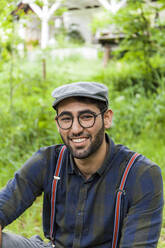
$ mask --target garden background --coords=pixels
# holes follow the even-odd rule
[[[54,88],[63,84],[79,81],[94,81],[106,84],[109,89],[110,106],[114,112],[114,116],[112,128],[108,132],[115,142],[123,144],[136,151],[143,154],[155,162],[161,167],[163,178],[165,181],[165,66],[165,20],[155,19],[155,25],[152,25],[150,18],[153,14],[165,9],[164,1],[158,1],[160,5],[157,7],[150,7],[143,1],[129,1],[126,7],[119,10],[117,14],[113,15],[106,11],[100,20],[97,16],[92,22],[91,27],[94,33],[99,28],[112,23],[121,28],[125,37],[115,50],[106,67],[103,67],[103,49],[99,48],[98,53],[98,57],[94,59],[87,59],[79,54],[73,54],[69,56],[61,58],[52,56],[53,47],[48,47],[42,51],[38,44],[34,46],[32,52],[36,56],[29,56],[29,51],[25,51],[24,56],[20,56],[17,47],[20,40],[14,30],[13,19],[9,14],[14,6],[14,1],[7,1],[8,5],[6,7],[6,1],[2,1],[0,8],[0,30],[2,30],[6,37],[0,39],[0,114],[1,117],[0,126],[0,187],[2,188],[13,175],[30,156],[41,147],[47,146],[61,142],[54,120],[55,113],[51,106],[53,101],[51,94]],[[42,228],[42,195],[36,201],[31,208],[26,211],[22,216],[5,229],[30,237],[31,235],[38,234],[43,237]],[[64,48],[68,47],[72,49],[87,46],[76,37],[69,40],[65,38],[67,33],[62,30],[56,37],[56,48]],[[165,214],[164,212],[162,230],[158,248],[165,248]],[[43,78],[43,53],[46,64],[46,74]]]

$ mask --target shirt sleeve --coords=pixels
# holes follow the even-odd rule
[[[43,154],[44,154],[43,150],[40,150],[32,156],[22,167],[19,171],[16,172],[14,178],[8,182],[5,188],[0,191],[0,224],[3,228],[14,220],[24,212],[33,202],[36,198],[38,196],[42,193],[46,171],[47,170],[46,161]]]
[[[160,234],[162,220],[163,200],[163,185],[161,173],[159,167],[155,165],[150,166],[146,166],[141,169],[137,169],[137,171],[134,176],[131,174],[132,180],[130,183],[129,188],[131,189],[131,193],[129,197],[130,207],[129,205],[128,212],[124,218],[123,227],[121,233],[121,238],[119,248],[156,248]]]

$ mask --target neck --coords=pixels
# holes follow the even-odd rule
[[[78,168],[84,176],[87,179],[91,177],[102,165],[105,159],[107,152],[108,144],[106,142],[105,137],[103,141],[103,142],[97,151],[93,154],[88,157],[89,158],[84,159],[80,159],[74,158],[74,160]]]

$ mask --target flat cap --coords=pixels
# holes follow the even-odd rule
[[[108,88],[104,85],[100,83],[92,82],[74,82],[76,83],[67,84],[59,87],[55,89],[52,93],[52,95],[55,99],[54,103],[53,104],[53,108],[55,109],[58,103],[67,98],[78,96],[90,98],[105,102],[107,105],[108,108]]]

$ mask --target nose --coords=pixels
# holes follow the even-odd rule
[[[82,132],[83,131],[83,127],[80,125],[77,117],[74,117],[73,121],[72,128],[71,128],[73,133],[76,134],[78,134]]]

